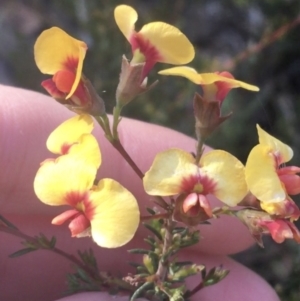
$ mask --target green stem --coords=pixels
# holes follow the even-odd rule
[[[110,128],[110,123],[108,118],[106,114],[105,114],[101,116],[94,116],[96,120],[99,124],[103,130],[105,134],[105,136],[112,145],[123,157],[135,172],[141,179],[145,176],[144,175],[143,173],[136,164],[124,148],[119,139],[117,128],[120,121],[120,119],[121,107],[116,106],[114,109],[113,122],[113,127],[112,132]]]
[[[201,290],[205,287],[203,282],[200,282],[195,288],[190,291],[186,292],[184,296],[185,299],[189,298]]]
[[[170,214],[168,213],[163,213],[161,214],[152,215],[146,216],[141,216],[141,221],[145,221],[157,219],[168,218],[170,217]]]
[[[198,165],[204,150],[204,140],[201,138],[199,138],[197,146],[197,152],[196,154],[195,163]]]
[[[49,248],[42,246],[37,239],[26,234],[17,229],[14,225],[9,222],[13,227],[4,226],[0,224],[0,232],[2,232],[10,234],[23,239],[35,245],[40,249],[47,250],[55,253],[63,257],[72,262],[79,267],[85,271],[94,279],[100,276],[102,280],[106,283],[110,283],[118,286],[118,287],[127,291],[133,292],[135,291],[135,287],[124,281],[115,277],[110,277],[106,272],[100,272],[97,276],[94,271],[85,265],[78,259],[73,255],[69,254],[62,250],[55,247],[53,248]],[[1,220],[4,219],[1,215]]]
[[[166,253],[167,254],[169,250],[172,243],[172,238],[173,222],[171,218],[172,217],[170,217],[165,220],[165,229],[166,231],[164,237],[162,255],[162,259]],[[168,274],[168,270],[169,262],[168,260],[163,260],[161,259],[159,263],[158,268],[156,274],[156,276],[159,281],[160,282],[164,282]]]
[[[122,107],[118,105],[114,107],[113,112],[113,126],[112,130],[113,134],[113,137],[115,140],[119,140],[118,132],[117,127],[118,129],[118,125],[120,121],[120,116],[122,109]]]
[[[105,113],[104,115],[98,116],[94,116],[94,117],[103,130],[105,134],[105,136],[111,143],[113,139],[113,137],[110,127],[110,123],[107,115]]]

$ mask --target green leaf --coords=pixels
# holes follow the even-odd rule
[[[160,233],[157,229],[152,226],[148,224],[144,223],[143,225],[150,231],[161,241],[162,241],[162,237]]]
[[[150,250],[142,249],[132,249],[127,251],[130,253],[135,254],[147,254],[151,251]]]
[[[134,301],[135,299],[139,297],[148,290],[153,288],[153,283],[149,282],[146,282],[136,290],[133,294],[130,299],[130,301]]]
[[[22,249],[16,252],[9,255],[10,258],[14,258],[22,256],[29,253],[33,251],[36,251],[36,249],[32,248],[26,248]]]

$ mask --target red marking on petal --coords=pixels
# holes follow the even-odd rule
[[[57,72],[56,72],[53,77],[53,80],[58,90],[67,94],[70,92],[72,87],[75,80],[76,75],[72,72],[67,70],[61,70]]]
[[[81,213],[73,219],[72,220],[69,225],[69,228],[71,232],[72,237],[75,237],[86,231],[87,229],[91,227],[90,221],[87,218],[83,213]]]
[[[53,80],[51,79],[46,79],[48,80],[44,80],[41,84],[42,86],[53,98],[58,99],[65,99],[65,93],[64,93],[57,89],[57,88]]]
[[[138,49],[145,57],[145,62],[146,62],[143,70],[142,79],[143,80],[154,66],[156,62],[163,60],[163,59],[159,52],[155,46],[151,44],[149,40],[145,39],[143,35],[139,33],[135,33],[131,35],[130,42],[132,49],[133,54],[136,49]]]
[[[233,87],[234,85],[227,82],[217,81],[215,84],[217,88],[216,98],[221,104],[227,95]],[[229,78],[234,79],[233,75],[230,73],[226,71],[222,72],[216,72],[216,74]]]
[[[76,57],[71,56],[73,57],[67,57],[66,61],[63,64],[64,67],[68,70],[72,72],[76,73],[77,67],[78,67],[79,59],[80,58]]]
[[[52,220],[52,224],[59,225],[60,225],[69,220],[73,218],[79,214],[78,210],[74,209],[70,209],[72,210],[68,210],[57,216]]]
[[[204,195],[206,195],[210,193],[213,194],[215,188],[217,184],[217,183],[214,182],[214,180],[205,175],[201,175],[200,173],[195,175],[191,175],[188,177],[184,177],[182,180],[181,184],[181,188],[182,192],[189,193],[193,192],[200,193]],[[196,190],[198,185],[199,186],[201,185],[202,187],[202,191],[200,191]]]
[[[63,155],[68,154],[68,153],[70,149],[75,143],[71,144],[64,143],[61,147],[60,153]]]
[[[85,198],[85,200],[83,202],[85,210],[84,211],[86,217],[91,221],[94,217],[95,210],[95,206],[90,202],[88,198]]]
[[[65,199],[66,203],[73,207],[75,207],[81,203],[86,201],[88,198],[88,192],[84,192],[84,193],[77,191],[70,191],[65,195]]]

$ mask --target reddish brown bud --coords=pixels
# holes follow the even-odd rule
[[[196,121],[195,127],[196,133],[198,139],[204,139],[208,137],[221,123],[230,117],[232,112],[225,116],[221,116],[220,102],[216,101],[210,101],[205,99],[196,92],[193,100],[194,106],[194,113]]]
[[[123,56],[122,61],[120,77],[119,82],[116,93],[116,97],[118,105],[124,106],[131,101],[137,96],[153,88],[157,83],[157,81],[152,84],[147,88],[147,77],[142,82],[142,76],[145,64],[146,63],[129,63],[125,56]]]

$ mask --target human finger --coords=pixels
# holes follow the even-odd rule
[[[61,208],[46,206],[38,201],[33,191],[32,184],[40,162],[53,155],[46,150],[45,143],[48,136],[53,129],[73,114],[58,104],[51,98],[38,93],[9,87],[1,86],[0,93],[0,127],[1,131],[0,140],[0,160],[1,172],[0,191],[1,195],[0,204],[3,213],[10,215],[22,214],[55,216],[61,212]],[[144,173],[149,168],[157,152],[173,147],[181,148],[187,151],[194,151],[196,141],[184,135],[169,129],[133,120],[125,119],[121,122],[119,132],[122,143]],[[252,239],[246,228],[236,219],[229,217],[222,217],[221,219],[213,220],[210,225],[199,226],[203,239],[197,250],[210,253],[233,253],[241,250],[253,243]],[[142,214],[146,213],[144,208],[153,206],[151,199],[144,191],[141,181],[116,150],[107,141],[99,127],[95,127],[95,134],[99,141],[103,159],[98,178],[107,177],[112,177],[134,193],[139,202]],[[137,237],[145,237],[145,232],[138,231]],[[219,204],[216,200],[211,198],[212,204]]]

